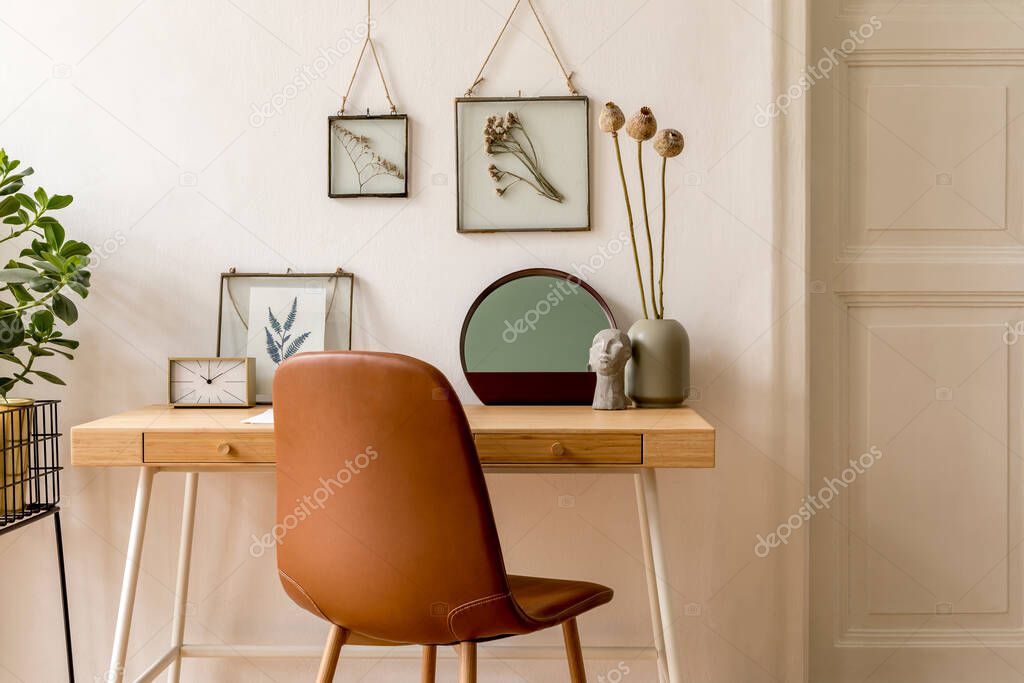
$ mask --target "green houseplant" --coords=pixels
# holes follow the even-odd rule
[[[36,378],[55,384],[66,384],[58,376],[39,367],[50,357],[61,356],[70,359],[79,342],[65,337],[57,324],[73,325],[78,318],[78,311],[69,294],[86,298],[90,284],[89,257],[92,250],[86,243],[66,238],[64,226],[51,214],[72,204],[73,196],[55,194],[51,196],[40,186],[31,192],[25,188],[25,179],[34,173],[31,167],[22,168],[19,161],[11,158],[0,148],[0,217],[6,230],[0,229],[0,243],[30,242],[0,270],[0,359],[8,364],[0,373],[0,406],[14,401],[7,398],[12,389],[20,384],[32,384]]]
[[[69,206],[73,199],[70,195],[50,195],[40,186],[30,193],[25,191],[25,178],[33,174],[33,168],[23,167],[0,148],[0,219],[4,220],[0,233],[0,245],[6,244],[10,254],[19,242],[31,242],[0,270],[0,359],[7,364],[0,372],[0,415],[10,413],[0,421],[2,456],[0,460],[0,516],[20,513],[31,501],[31,489],[28,485],[32,432],[35,427],[33,400],[8,398],[10,391],[20,384],[33,384],[34,378],[61,385],[66,383],[57,376],[38,367],[48,358],[62,356],[70,359],[79,342],[64,336],[57,323],[71,325],[78,319],[78,311],[67,292],[87,297],[90,280],[89,263],[90,247],[85,243],[66,239],[64,227],[51,213]]]

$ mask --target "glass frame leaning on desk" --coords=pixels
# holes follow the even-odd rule
[[[352,343],[352,318],[355,282],[354,274],[338,268],[334,273],[242,273],[232,268],[220,276],[216,356],[249,356],[250,322],[247,313],[250,307],[250,294],[254,288],[287,288],[302,292],[314,288],[326,291],[323,348],[306,348],[298,350],[350,350]],[[257,359],[256,404],[271,404],[270,379],[261,371],[259,359]]]

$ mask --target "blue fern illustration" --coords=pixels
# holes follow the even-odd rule
[[[277,319],[272,310],[268,307],[268,315],[269,327],[264,327],[266,338],[266,347],[268,355],[275,364],[279,364],[299,351],[303,344],[310,335],[310,331],[304,332],[293,339],[291,333],[291,329],[297,318],[297,297],[295,297],[283,324]]]

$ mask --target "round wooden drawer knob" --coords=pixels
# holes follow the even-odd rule
[[[556,441],[552,445],[550,449],[553,456],[562,456],[565,452],[565,448],[561,443]]]
[[[225,442],[220,444],[217,448],[218,454],[222,456],[227,456],[231,454],[232,449],[230,444]]]

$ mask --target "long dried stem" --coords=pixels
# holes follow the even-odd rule
[[[514,146],[506,142],[494,143],[491,147],[492,153],[508,153],[518,160],[537,181],[543,189],[538,189],[537,185],[532,182],[528,183],[537,190],[539,194],[559,203],[565,199],[560,193],[544,176],[540,170],[535,156],[528,154],[519,142],[513,140]],[[519,178],[517,175],[508,171],[500,170],[500,172]]]
[[[665,314],[664,303],[664,290],[663,283],[665,267],[665,249],[666,227],[666,179],[667,157],[662,157],[661,182],[661,188],[662,200],[661,207],[662,219],[660,249],[660,260],[659,279],[658,283],[659,289],[659,305],[660,311],[657,315],[658,318],[663,319]]]
[[[526,140],[530,147],[531,151],[531,155],[539,164],[539,157],[536,152],[535,148],[529,135],[524,126],[519,122],[516,126],[523,134]]]
[[[654,258],[652,236],[650,226],[646,192],[646,187],[642,159],[642,141],[638,141],[638,155],[637,155],[641,188],[643,213],[646,232],[650,271],[651,293],[651,298],[652,308],[656,318],[659,318],[657,303],[654,288],[655,277],[654,276]]]
[[[627,212],[628,222],[635,264],[637,278],[644,317],[645,319],[649,318],[640,263],[635,231],[633,214],[623,164],[617,131],[611,133],[615,148],[618,166]]]
[[[510,171],[498,171],[503,176],[510,176],[516,179],[511,183],[501,188],[502,194],[515,184],[519,182],[525,182],[539,194],[543,196],[547,196],[544,191],[533,182],[526,178]]]

